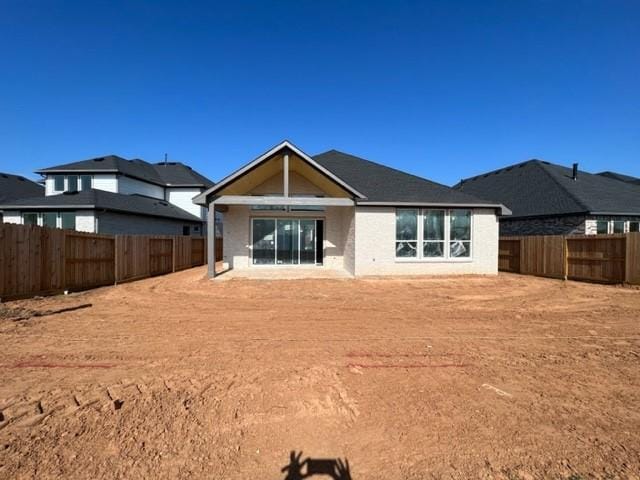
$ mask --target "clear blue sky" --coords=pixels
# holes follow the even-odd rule
[[[0,0],[0,171],[28,174],[37,168],[108,154],[161,161],[165,152],[217,180],[286,137],[311,154],[334,148],[382,162],[449,185],[478,173],[535,157],[567,165],[577,160],[586,171],[609,169],[640,176],[640,1],[618,1],[354,1],[174,2],[156,1],[60,1]]]

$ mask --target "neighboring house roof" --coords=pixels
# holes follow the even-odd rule
[[[115,211],[141,215],[161,217],[194,222],[202,222],[201,219],[164,200],[144,196],[135,194],[129,195],[115,193],[94,189],[90,189],[77,192],[68,192],[56,195],[26,198],[4,203],[0,207],[5,210],[39,210],[62,209],[91,209]]]
[[[38,170],[35,172],[40,174],[73,172],[80,173],[118,173],[162,186],[190,186],[207,188],[213,185],[212,181],[180,162],[162,162],[153,164],[140,159],[129,160],[115,155],[107,155],[107,156],[74,162]]]
[[[38,196],[44,196],[44,186],[20,176],[6,173],[0,173],[0,203],[11,201],[22,198]]]
[[[640,215],[640,187],[603,176],[578,170],[577,179],[573,179],[572,169],[544,161],[535,159],[466,179],[455,186],[457,190],[490,200],[503,203],[513,211],[513,217],[527,217],[580,214]]]
[[[289,142],[285,140],[214,185],[214,186],[194,198],[194,203],[205,204],[208,196],[214,194],[283,150],[292,151],[314,168],[352,194],[357,204],[367,205],[456,206],[469,206],[499,208],[503,214],[510,214],[509,210],[502,205],[481,200],[471,195],[453,190],[449,187],[367,160],[348,154],[333,150],[311,157]]]
[[[602,176],[613,179],[636,185],[640,185],[640,178],[635,177],[615,172],[607,171],[601,172],[596,175]]]

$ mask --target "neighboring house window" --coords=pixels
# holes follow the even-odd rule
[[[75,212],[62,212],[60,213],[61,221],[61,228],[64,229],[70,229],[75,230],[76,226],[76,217]]]
[[[471,245],[471,210],[466,210],[457,209],[450,211],[450,247],[449,252],[451,257],[470,257]]]
[[[444,257],[445,247],[445,210],[424,210],[423,233],[423,257]]]
[[[64,191],[64,176],[62,175],[53,175],[54,188],[54,192],[55,191],[61,192]]]
[[[38,214],[36,213],[23,213],[23,224],[26,225],[37,225],[38,223]]]
[[[613,233],[615,234],[624,233],[624,229],[625,223],[624,221],[613,221]]]
[[[185,226],[187,225],[183,226],[183,236],[187,236],[190,235],[190,226]]]
[[[75,212],[52,212],[30,212],[22,214],[23,224],[26,225],[37,225],[50,228],[59,228],[75,230],[76,226],[75,223],[76,216]]]
[[[55,212],[45,212],[41,214],[42,220],[42,226],[52,228],[56,228],[57,226],[57,213]]]
[[[629,222],[629,232],[640,232],[640,222]]]
[[[596,225],[596,230],[597,234],[608,234],[608,221],[604,220],[597,220]]]
[[[447,258],[452,259],[467,259],[471,257],[472,243],[472,212],[468,209],[452,209],[448,210],[436,209],[396,209],[396,257],[400,259],[405,258],[416,258],[426,260]],[[418,244],[422,248],[417,248]]]
[[[71,192],[75,192],[78,191],[78,176],[76,175],[69,175],[67,178],[67,191]]]
[[[418,235],[418,210],[414,209],[398,209],[396,215],[396,257],[408,258],[417,257]]]
[[[92,180],[92,176],[90,175],[81,175],[80,178],[81,190],[86,190],[91,189]]]

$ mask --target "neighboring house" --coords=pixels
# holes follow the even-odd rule
[[[593,174],[578,170],[578,163],[570,168],[534,159],[463,180],[455,187],[458,191],[503,204],[512,210],[512,216],[500,218],[500,235],[576,234],[608,234],[640,231],[640,186],[633,183],[634,178],[608,172]]]
[[[307,267],[339,270],[354,275],[459,274],[465,273],[497,274],[498,248],[498,214],[509,212],[497,202],[485,202],[450,188],[386,166],[333,150],[311,157],[286,140],[194,198],[194,203],[209,208],[210,219],[216,209],[224,212],[223,258],[230,268],[241,270],[254,268]],[[213,257],[216,239],[209,233],[209,276],[215,276]]]
[[[136,234],[203,235],[206,218],[206,209],[193,204],[192,198],[213,185],[211,181],[182,163],[170,162],[152,164],[139,159],[129,160],[113,155],[91,159],[48,168],[36,171],[44,176],[45,196],[19,199],[12,202],[2,202],[0,208],[5,210],[5,222],[27,224],[74,229],[80,231],[109,234]]]
[[[42,196],[44,195],[44,188],[37,183],[20,176],[0,172],[0,204],[1,204],[23,198]],[[0,222],[2,221],[3,213],[0,208]]]

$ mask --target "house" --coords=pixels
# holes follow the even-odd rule
[[[154,164],[138,159],[129,160],[115,155],[110,155],[42,169],[35,172],[42,175],[45,185],[44,196],[24,198],[1,202],[0,208],[5,210],[4,222],[74,229],[78,231],[111,234],[203,235],[206,218],[206,209],[193,204],[192,198],[213,185],[210,180],[180,162],[163,162]]]
[[[333,270],[353,275],[468,274],[497,274],[498,246],[498,214],[509,213],[500,203],[480,201],[475,197],[410,174],[348,154],[333,150],[312,157],[285,140],[194,198],[196,204],[209,209],[209,276],[218,274],[213,260],[216,238],[211,233],[213,213],[217,210],[222,212],[224,225],[223,258],[230,269],[242,270],[289,267]]]
[[[16,200],[22,198],[44,196],[44,188],[39,184],[20,176],[0,172],[0,204]],[[2,221],[3,213],[0,209],[0,221]]]
[[[570,168],[540,160],[534,159],[463,180],[454,187],[458,191],[503,204],[513,211],[511,216],[500,218],[500,235],[579,234],[608,234],[640,231],[640,185],[634,184],[634,178],[608,172],[593,174],[578,170],[578,163]]]

